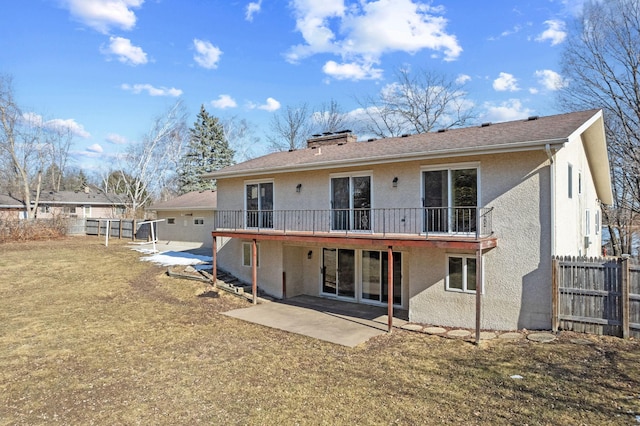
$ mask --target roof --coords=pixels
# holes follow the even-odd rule
[[[117,194],[106,194],[100,189],[90,186],[88,190],[70,191],[42,191],[40,194],[39,204],[61,204],[84,205],[92,205],[96,206],[101,205],[111,206],[116,205],[123,205],[128,204]]]
[[[611,204],[613,199],[602,111],[596,109],[542,117],[536,117],[500,123],[487,123],[477,126],[389,138],[365,142],[356,142],[323,146],[270,154],[237,164],[203,175],[206,178],[252,177],[275,173],[284,173],[353,166],[367,165],[461,156],[526,151],[549,148],[552,152],[561,149],[576,132],[581,136],[596,185],[597,196],[604,204]]]
[[[217,203],[217,193],[213,190],[206,190],[204,191],[195,191],[184,194],[170,200],[153,204],[147,208],[147,210],[158,211],[183,210],[215,210]]]
[[[92,187],[87,192],[83,191],[43,191],[40,193],[39,204],[70,205],[116,206],[129,204],[124,201],[116,194],[105,194],[102,190]],[[6,194],[0,194],[0,206],[4,208],[17,207],[24,208],[23,200]],[[31,202],[35,203],[35,193],[32,194]]]
[[[567,141],[569,136],[600,111],[590,110],[557,115],[448,130],[443,132],[433,132],[390,138],[379,139],[371,142],[361,142],[301,149],[288,152],[277,152],[227,167],[203,176],[213,178],[250,176],[276,172],[287,172],[338,167],[357,164],[371,164],[429,158],[437,158],[472,154],[539,149],[547,144],[561,145]]]
[[[4,194],[0,194],[0,207],[5,208],[24,208],[24,204],[20,200],[15,198],[10,195]]]

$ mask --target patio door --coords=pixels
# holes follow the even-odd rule
[[[249,228],[273,228],[273,182],[246,184],[246,226]]]
[[[371,176],[354,176],[352,177],[336,177],[331,179],[332,230],[351,230],[366,231],[371,230]]]
[[[347,298],[355,298],[355,251],[348,249],[341,249],[323,248],[323,255],[322,280],[322,293]]]
[[[362,273],[362,283],[361,296],[362,300],[383,303],[387,303],[388,297],[388,277],[389,265],[387,252],[362,250],[362,257],[361,267]],[[400,252],[393,252],[393,304],[398,305],[402,304],[402,256]]]
[[[423,172],[423,183],[424,232],[449,233],[461,233],[475,232],[476,224],[476,210],[478,202],[478,192],[477,171],[476,167],[467,169],[457,169],[431,170]]]

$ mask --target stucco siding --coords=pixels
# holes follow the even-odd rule
[[[212,239],[211,232],[213,228],[214,220],[214,211],[157,211],[157,219],[165,219],[157,223],[157,238],[160,240],[173,241],[196,242],[202,243],[203,247],[212,247]],[[194,223],[196,219],[201,219],[203,223],[199,224]],[[169,219],[173,219],[173,223],[170,223]]]

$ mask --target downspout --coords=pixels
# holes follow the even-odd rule
[[[550,162],[549,168],[550,172],[550,217],[551,239],[551,254],[552,256],[556,254],[556,231],[555,224],[556,222],[555,217],[556,203],[555,182],[555,164],[553,154],[550,145],[546,143],[545,147],[545,151]]]

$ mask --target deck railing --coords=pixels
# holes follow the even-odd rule
[[[285,234],[302,232],[314,234],[329,233],[388,235],[392,234],[424,236],[433,235],[450,235],[480,238],[492,235],[492,208],[464,207],[439,207],[437,208],[387,208],[371,209],[367,208],[353,209],[305,210],[217,210],[214,224],[214,230],[280,232]]]

